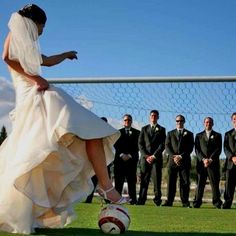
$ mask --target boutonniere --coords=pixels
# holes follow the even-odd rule
[[[132,135],[132,131],[130,129],[129,132],[129,136]]]
[[[158,132],[159,130],[159,128],[157,126],[155,129],[155,132]]]
[[[214,135],[212,135],[211,134],[210,139],[214,139]]]
[[[186,136],[187,135],[187,131],[184,131],[183,136]]]

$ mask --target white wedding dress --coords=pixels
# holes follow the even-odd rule
[[[70,222],[73,215],[72,205],[77,202],[84,200],[92,190],[93,186],[90,179],[94,172],[86,154],[85,143],[85,139],[103,138],[104,148],[108,165],[113,159],[112,146],[119,136],[119,132],[101,119],[80,105],[61,89],[52,86],[44,92],[38,92],[36,87],[27,81],[23,76],[12,70],[11,73],[16,93],[16,105],[15,109],[11,114],[11,118],[13,122],[13,128],[11,133],[0,148],[0,230],[11,232],[28,234],[34,232],[34,228],[39,227],[61,227]],[[58,214],[51,214],[50,209]]]

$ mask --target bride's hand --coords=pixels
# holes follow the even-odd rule
[[[42,78],[39,78],[39,79],[35,81],[38,88],[36,89],[39,91],[44,91],[48,89],[49,88],[49,84],[48,81]]]
[[[67,58],[71,60],[76,59],[78,59],[77,55],[77,51],[69,51],[65,53],[66,57]]]

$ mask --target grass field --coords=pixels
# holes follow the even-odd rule
[[[136,206],[126,205],[129,211],[131,219],[131,223],[128,231],[123,235],[128,236],[151,236],[155,235],[164,236],[201,236],[205,235],[214,236],[212,235],[220,236],[229,235],[231,236],[236,235],[236,211],[235,204],[231,210],[214,209],[210,203],[204,203],[200,209],[188,208],[184,208],[178,203],[174,203],[174,207],[156,207],[150,199],[145,206]],[[95,197],[94,203],[90,204],[81,203],[76,205],[75,209],[79,218],[65,229],[40,229],[33,235],[44,236],[42,235],[49,236],[53,235],[58,236],[89,236],[93,235],[97,236],[105,235],[98,229],[97,221],[98,214],[101,208],[101,205]],[[1,236],[9,236],[13,234],[5,233],[0,233]],[[14,234],[15,236],[23,235],[21,234]]]

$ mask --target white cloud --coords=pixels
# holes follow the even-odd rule
[[[84,107],[88,109],[89,110],[91,110],[93,106],[93,103],[90,101],[89,100],[86,96],[82,95],[75,97],[75,100],[79,103]]]
[[[11,122],[9,118],[9,112],[14,108],[15,104],[15,92],[12,83],[5,79],[1,77],[0,78],[0,130],[3,125],[6,127],[8,134],[11,130]]]

